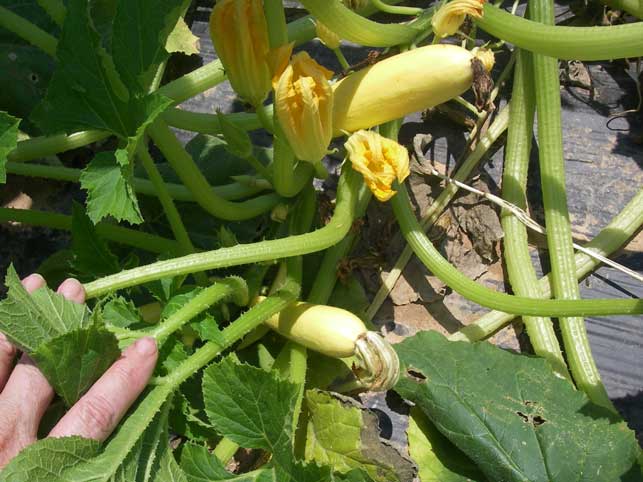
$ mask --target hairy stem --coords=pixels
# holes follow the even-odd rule
[[[34,24],[4,7],[0,5],[0,27],[4,28],[20,37],[54,58],[57,48],[57,39]]]
[[[351,169],[344,169],[339,183],[336,208],[332,219],[326,226],[313,232],[281,239],[268,240],[255,243],[238,245],[230,248],[224,248],[163,261],[132,269],[94,281],[85,285],[88,298],[99,296],[119,289],[136,285],[168,276],[173,276],[207,270],[278,259],[311,253],[325,249],[341,240],[349,230],[354,219],[356,195],[362,183],[360,176]]]
[[[643,56],[643,22],[639,22],[610,26],[588,27],[570,27],[545,24],[515,16],[489,3],[485,3],[483,16],[475,20],[476,24],[485,31],[520,48],[544,55],[567,60],[607,60],[623,58],[634,58]]]

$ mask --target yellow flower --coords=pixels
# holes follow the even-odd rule
[[[332,123],[333,111],[333,92],[328,80],[332,77],[332,72],[321,66],[305,52],[300,52],[294,56],[282,74],[275,87],[275,107],[278,120],[283,131],[290,145],[298,159],[314,163],[319,162],[325,155],[333,133]]]
[[[315,22],[316,30],[316,34],[318,38],[322,41],[322,43],[332,50],[339,48],[341,40],[339,36],[335,32],[330,29],[324,24],[318,21]]]
[[[393,181],[403,182],[410,173],[409,168],[409,158],[407,150],[395,141],[385,138],[373,131],[360,130],[351,135],[345,144],[353,169],[361,173],[366,184],[379,201],[387,201],[397,193],[391,188]]]
[[[210,19],[210,33],[217,53],[225,69],[228,78],[232,86],[241,98],[256,106],[262,103],[271,89],[271,82],[273,74],[271,67],[271,54],[262,0],[219,0],[213,10]]]
[[[485,0],[454,0],[439,8],[433,16],[432,21],[433,31],[437,38],[442,38],[456,33],[464,21],[467,15],[478,18],[482,17]]]

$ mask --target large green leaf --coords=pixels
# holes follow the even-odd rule
[[[17,146],[18,127],[20,123],[20,119],[14,117],[4,112],[0,111],[0,183],[6,182],[6,174],[5,167],[8,154]]]
[[[388,482],[413,482],[415,475],[415,469],[412,462],[401,455],[397,450],[380,439],[377,416],[361,407],[357,402],[350,398],[317,390],[307,390],[306,395],[309,418],[307,434],[306,459],[329,465],[336,471],[347,472],[355,468],[363,468],[375,481]]]
[[[230,356],[220,362],[212,365],[205,370],[203,378],[203,389],[206,413],[216,429],[223,435],[244,447],[268,450],[279,464],[291,465],[292,458],[292,449],[293,427],[292,414],[295,408],[299,387],[292,383],[279,379],[273,374],[249,365],[236,363]]]
[[[421,332],[395,346],[405,369],[396,390],[405,398],[416,404],[445,436],[472,459],[490,480],[539,482],[543,481],[605,481],[640,480],[640,469],[636,464],[639,449],[634,435],[620,419],[591,403],[583,393],[574,390],[570,383],[556,377],[545,360],[507,352],[487,343],[469,344],[462,342],[450,342],[437,332]]]
[[[118,0],[111,41],[113,58],[117,69],[126,85],[133,91],[138,90],[142,92],[146,92],[159,64],[167,59],[169,55],[165,48],[167,38],[174,28],[183,10],[184,0]]]

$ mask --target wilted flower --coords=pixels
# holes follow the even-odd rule
[[[440,38],[455,34],[463,23],[467,15],[478,18],[482,16],[483,8],[485,0],[454,0],[439,8],[432,17],[432,26],[435,37]]]
[[[369,2],[367,1],[369,0],[343,0],[343,2],[346,6],[347,7],[353,10],[358,10],[365,7]]]
[[[315,22],[317,36],[322,42],[325,45],[332,50],[339,48],[341,40],[339,36],[335,32],[330,29],[324,24],[318,21]]]
[[[271,89],[271,84],[273,73],[271,67],[270,51],[267,27],[261,0],[219,0],[213,10],[210,19],[210,32],[217,53],[225,69],[228,78],[232,86],[241,98],[255,105],[261,104]]]
[[[275,106],[277,117],[289,143],[298,159],[314,163],[319,162],[325,155],[333,133],[332,123],[333,111],[333,92],[328,80],[332,77],[332,72],[321,66],[305,52],[300,52],[294,56],[280,77],[275,87]]]
[[[361,173],[366,184],[379,201],[386,201],[395,195],[396,191],[391,188],[393,181],[403,182],[410,173],[408,152],[405,148],[395,141],[388,139],[373,131],[360,130],[351,135],[345,144],[353,169]]]

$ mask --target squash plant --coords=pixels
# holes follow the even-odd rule
[[[0,219],[73,231],[67,269],[83,280],[89,303],[77,306],[44,287],[28,296],[12,267],[6,275],[7,297],[0,304],[0,329],[16,346],[33,357],[66,406],[72,406],[128,345],[142,336],[154,336],[162,352],[154,379],[113,435],[104,444],[76,437],[42,440],[22,451],[0,474],[0,481],[405,481],[419,480],[590,481],[641,480],[640,450],[634,436],[612,408],[589,350],[583,315],[643,314],[642,300],[581,300],[577,282],[638,230],[643,222],[643,191],[639,193],[587,247],[591,254],[574,254],[565,196],[557,59],[601,60],[643,56],[643,22],[635,20],[612,26],[556,27],[550,0],[532,0],[527,20],[481,0],[454,0],[420,8],[378,1],[302,0],[310,15],[287,24],[282,0],[218,0],[213,10],[209,28],[219,58],[171,82],[162,82],[170,52],[193,50],[193,39],[183,19],[190,3],[185,0],[44,0],[0,7],[0,32],[16,36],[56,62],[45,94],[30,113],[0,112],[0,180],[5,181],[6,173],[75,182],[86,192],[85,206],[74,204],[71,215],[1,208]],[[458,99],[485,122],[498,89],[492,89],[493,49],[506,48],[511,42],[515,59],[500,75],[514,78],[510,104],[498,114],[453,178],[464,182],[491,144],[508,130],[503,188],[503,200],[524,209],[527,168],[536,111],[539,119],[538,140],[551,275],[538,281],[528,256],[526,229],[512,210],[503,215],[504,253],[513,295],[485,288],[458,271],[435,248],[424,233],[459,188],[449,183],[421,224],[416,218],[403,183],[409,173],[409,152],[395,140],[404,116],[456,98],[473,87],[477,105]],[[467,298],[494,310],[449,339],[424,331],[394,346],[366,327],[412,252],[440,279]],[[349,252],[357,234],[353,226],[371,202],[391,202],[399,227],[409,245],[363,318],[327,304],[337,280],[337,263]],[[396,391],[410,406],[407,452],[381,439],[376,417],[349,395],[366,390]],[[196,113],[178,109],[176,105],[228,79],[251,113]],[[332,217],[319,220],[313,179],[328,177],[323,160],[334,137],[345,150]],[[513,354],[479,341],[521,314],[537,357]],[[109,138],[113,140],[81,169],[31,162]],[[336,54],[345,72],[330,72],[304,51],[291,52],[317,36]],[[351,68],[342,53],[340,39],[387,50],[386,56]],[[460,31],[466,17],[500,41],[485,45]],[[144,213],[148,197],[155,197],[167,222],[164,236]],[[240,448],[253,450],[255,461],[231,472],[228,463]],[[271,149],[254,146],[247,132],[262,128],[272,139]],[[184,147],[171,127],[208,134]],[[401,22],[379,23],[368,18],[378,10],[403,17]],[[460,47],[443,41],[455,34],[467,40]],[[558,317],[563,346],[562,350],[550,317]],[[212,152],[214,166],[199,161],[205,151]],[[184,206],[198,204],[198,214]]]

